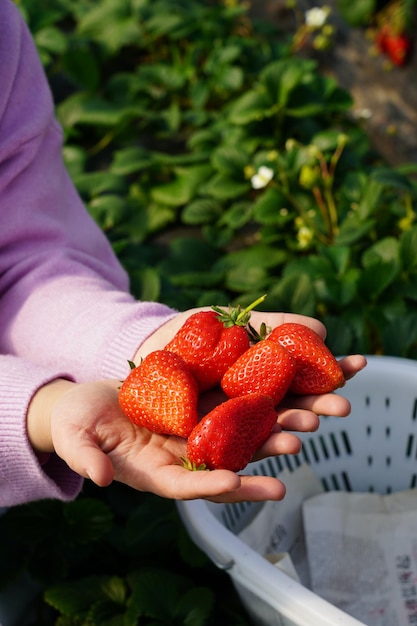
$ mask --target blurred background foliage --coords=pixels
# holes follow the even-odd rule
[[[359,352],[416,356],[417,242],[415,163],[392,169],[371,148],[369,140],[351,114],[352,98],[333,78],[321,74],[315,61],[293,51],[295,34],[284,32],[270,22],[251,19],[248,4],[236,1],[154,0],[20,0],[19,4],[33,33],[55,97],[57,114],[65,132],[65,159],[74,181],[89,210],[107,234],[130,276],[136,297],[160,300],[180,309],[209,304],[247,303],[267,291],[266,308],[314,315],[327,323],[330,347],[337,353]]]

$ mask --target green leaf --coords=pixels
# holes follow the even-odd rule
[[[142,270],[133,270],[130,272],[131,284],[131,290],[139,301],[156,301],[160,300],[161,288],[161,279],[158,271],[151,267],[147,267]]]
[[[167,227],[175,222],[177,215],[176,207],[169,206],[153,202],[146,208],[146,229],[148,233],[152,233],[157,232]],[[144,228],[142,220],[139,224],[140,228]]]
[[[129,175],[140,171],[152,165],[154,159],[152,155],[147,149],[127,147],[120,150],[116,150],[113,155],[113,162],[111,168],[112,173],[119,175]]]
[[[159,10],[156,15],[150,17],[146,22],[146,26],[153,38],[175,33],[177,29],[183,26],[184,20],[182,16],[174,12],[166,12]]]
[[[86,151],[80,146],[68,144],[63,147],[63,155],[66,167],[71,177],[73,178],[84,173],[87,156]]]
[[[367,303],[376,299],[394,282],[398,275],[398,267],[395,265],[381,261],[372,263],[369,267],[365,268],[359,279],[359,289],[362,296]]]
[[[317,301],[328,304],[331,303],[339,310],[353,301],[357,293],[360,272],[355,268],[348,268],[347,261],[344,250],[331,247],[327,250],[326,248],[320,249],[320,255],[311,255],[305,258],[295,259],[285,266],[284,273],[285,277],[304,275],[308,276],[313,286]]]
[[[253,213],[256,220],[261,224],[279,224],[285,221],[285,217],[281,214],[282,209],[285,209],[287,205],[287,201],[284,195],[277,189],[270,187],[257,196],[253,208]]]
[[[366,220],[362,220],[359,214],[351,212],[343,221],[335,238],[336,245],[341,246],[347,246],[359,241],[367,235],[375,227],[375,220],[371,219]]]
[[[370,176],[371,180],[375,181],[384,187],[389,187],[407,192],[411,192],[413,188],[411,182],[406,176],[395,170],[390,168],[380,167],[382,168],[376,168],[371,172]]]
[[[267,269],[273,268],[282,264],[287,258],[287,252],[268,245],[258,244],[253,246],[232,252],[222,258],[214,265],[213,269],[225,271],[235,268],[240,268],[244,271],[250,270],[251,267],[258,266]]]
[[[92,621],[92,623],[102,626],[126,626],[124,618],[125,611],[124,607],[106,599],[107,600],[100,600],[96,602],[89,612],[88,619]]]
[[[229,200],[237,198],[245,194],[250,188],[249,183],[237,181],[226,174],[222,174],[218,173],[211,177],[202,187],[201,192],[219,200]]]
[[[188,288],[199,287],[203,289],[212,289],[221,284],[224,277],[224,273],[211,271],[205,272],[189,272],[178,274],[174,274],[171,279],[173,285],[180,287]]]
[[[162,185],[154,186],[151,191],[151,196],[153,200],[159,203],[175,207],[185,205],[191,201],[201,185],[206,181],[212,170],[210,166],[205,164],[186,167],[177,167],[174,172],[175,178],[170,182]]]
[[[387,264],[391,264],[397,268],[400,268],[400,248],[398,240],[393,237],[386,237],[367,249],[363,254],[362,261],[365,268],[370,268],[375,264],[382,262]]]
[[[417,248],[417,226],[413,226],[413,227],[403,233],[400,238],[400,254],[402,262],[404,268],[407,272],[417,268],[417,256],[416,252]]]
[[[384,349],[386,354],[408,358],[410,348],[417,343],[417,314],[411,311],[408,315],[403,315],[399,318],[393,320],[385,326],[382,334]]]
[[[68,74],[74,82],[81,88],[89,90],[94,90],[99,86],[101,79],[99,64],[92,51],[88,46],[77,43],[77,46],[72,46],[62,58],[62,64]]]
[[[286,252],[275,248],[262,245],[254,245],[254,246],[230,253],[213,266],[213,271],[225,272],[225,279],[227,287],[234,291],[240,292],[265,290],[269,280],[269,269],[279,266],[286,258]]]
[[[343,275],[346,271],[348,267],[351,256],[351,249],[347,246],[334,246],[328,246],[320,249],[320,254],[324,256],[331,261],[333,267],[336,275]]]
[[[75,581],[54,585],[46,589],[44,596],[46,602],[63,614],[69,616],[82,616],[87,614],[93,604],[100,600],[106,600],[106,587],[111,579],[111,576],[90,576],[85,578],[80,578]]]
[[[353,350],[352,350],[354,335],[353,329],[346,317],[335,316],[327,316],[322,320],[326,328],[326,343],[336,357],[344,355],[351,354]]]
[[[255,121],[260,121],[270,114],[270,104],[266,93],[254,90],[252,90],[245,93],[240,97],[231,105],[229,113],[229,120],[232,124],[245,125]]]
[[[234,230],[240,229],[250,222],[252,215],[252,206],[250,202],[241,201],[240,203],[239,201],[232,204],[223,214],[219,222],[222,227],[224,225],[229,227]]]
[[[273,302],[275,310],[285,311],[310,316],[315,316],[316,302],[313,286],[310,279],[307,274],[294,274],[283,278],[270,289],[268,297],[269,305]]]
[[[303,77],[312,67],[314,63],[293,57],[293,58],[279,60],[272,63],[265,67],[261,74],[260,79],[265,86],[269,97],[270,102],[279,104],[280,108],[284,108],[288,101],[290,94],[295,87],[299,85]]]
[[[318,148],[321,152],[334,151],[338,147],[340,139],[339,140],[341,132],[337,129],[327,129],[315,134],[310,143]]]
[[[211,73],[215,73],[217,68],[221,65],[225,65],[227,66],[237,60],[238,60],[241,53],[241,46],[234,44],[227,44],[220,47],[216,47],[210,52],[208,57],[204,64],[204,68],[206,72]]]
[[[221,204],[215,200],[210,198],[198,198],[185,206],[181,214],[182,220],[185,224],[194,225],[208,224],[211,223],[221,216],[222,209]]]
[[[362,196],[358,205],[358,216],[361,221],[365,221],[367,219],[377,211],[380,205],[382,193],[383,193],[383,187],[380,182],[371,177],[367,178],[364,178],[362,182],[363,183]]]
[[[161,269],[165,271],[168,275],[188,272],[191,268],[195,271],[203,271],[211,269],[215,272],[222,271],[221,268],[217,268],[215,264],[218,258],[219,254],[218,250],[205,241],[195,237],[178,237],[172,238],[169,244],[169,253],[161,264]]]
[[[214,606],[215,601],[214,592],[205,587],[196,587],[186,592],[180,599],[176,608],[175,616],[178,620],[178,623],[186,624],[188,626],[204,626],[207,624],[207,620]]]
[[[350,26],[356,26],[368,25],[375,11],[377,3],[376,0],[338,0],[337,5],[340,12],[343,17]]]
[[[111,529],[113,522],[113,515],[109,507],[105,504],[97,500],[90,498],[83,498],[66,504],[64,508],[64,516],[67,527],[67,539],[77,544],[87,544],[101,538]]]
[[[139,68],[137,74],[137,79],[136,88],[140,85],[143,90],[150,93],[155,97],[162,97],[168,91],[178,92],[186,83],[186,75],[178,68],[166,63],[156,63],[145,65]]]
[[[62,55],[64,53],[68,45],[68,41],[63,32],[59,29],[53,26],[47,26],[37,31],[34,38],[37,46],[51,53]]]
[[[83,173],[74,176],[73,180],[78,190],[82,195],[86,195],[92,197],[105,193],[122,193],[126,191],[126,181],[120,176],[111,173],[107,171],[95,171],[93,172]]]
[[[242,87],[244,80],[244,73],[240,67],[221,66],[217,69],[215,77],[216,83],[216,90],[226,92],[236,92]]]
[[[157,620],[162,624],[173,624],[172,618],[176,613],[178,605],[182,597],[194,584],[184,577],[165,570],[162,568],[144,568],[131,574],[129,580],[132,590],[132,594],[128,604],[127,617],[129,619],[137,618],[141,616],[145,616]]]
[[[113,53],[128,44],[137,42],[141,35],[138,23],[134,16],[129,15],[129,3],[125,0],[118,2],[111,0],[101,0],[103,1],[93,7],[78,21],[78,30],[80,34],[91,38],[99,42],[106,48]]]
[[[126,204],[124,199],[119,196],[111,194],[99,196],[92,199],[88,204],[88,211],[104,231],[108,231],[114,228],[118,224],[120,223],[125,215]]]
[[[215,170],[216,170],[225,175],[229,175],[239,177],[243,179],[244,170],[250,161],[250,156],[241,147],[235,146],[222,146],[212,152],[211,162]]]
[[[137,114],[137,109],[133,106],[125,106],[109,102],[100,97],[81,92],[78,92],[67,98],[62,104],[57,107],[57,115],[62,125],[66,128],[71,128],[79,124],[85,125],[109,127],[112,128],[129,118]]]

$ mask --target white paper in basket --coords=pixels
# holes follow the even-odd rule
[[[303,505],[304,527],[312,590],[325,599],[369,626],[409,626],[417,624],[417,490],[409,490],[383,496],[371,493],[355,493],[333,492],[322,494],[305,501]]]
[[[372,493],[323,492],[322,485],[306,463],[293,472],[283,471],[279,477],[287,486],[287,496],[281,502],[266,502],[249,525],[239,533],[240,539],[309,589],[368,626],[417,626],[417,490],[409,490],[384,496]]]

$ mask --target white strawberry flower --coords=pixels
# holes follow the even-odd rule
[[[315,7],[310,9],[305,12],[305,21],[308,26],[315,29],[321,28],[326,22],[330,12],[330,9],[327,5],[322,7]]]
[[[258,170],[256,174],[251,177],[251,183],[253,189],[260,189],[266,187],[272,179],[274,175],[274,171],[270,168],[266,166],[261,166]]]

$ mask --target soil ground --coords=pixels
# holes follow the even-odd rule
[[[395,166],[407,163],[417,163],[417,45],[406,66],[387,69],[385,57],[372,54],[372,44],[367,36],[365,29],[349,27],[343,20],[337,10],[337,0],[324,0],[320,2],[306,0],[297,4],[305,10],[314,6],[330,5],[332,9],[331,20],[337,29],[333,48],[317,56],[322,71],[335,76],[341,86],[348,90],[354,100],[353,114],[360,119],[369,136],[373,146],[390,165]],[[275,22],[280,30],[294,28],[293,14],[288,11],[285,0],[253,0],[251,9],[254,16],[266,18]]]

